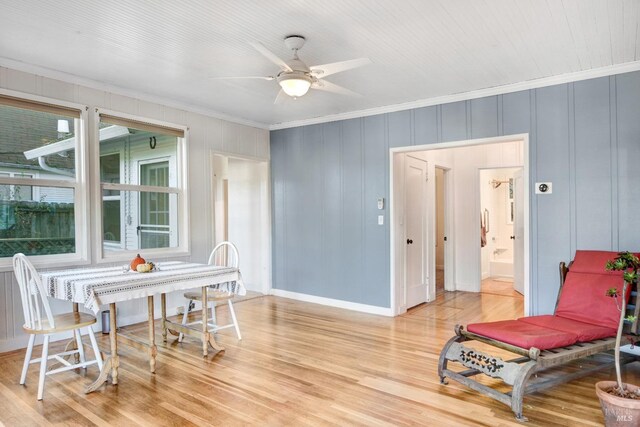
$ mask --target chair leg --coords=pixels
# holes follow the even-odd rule
[[[25,356],[23,368],[20,380],[20,385],[24,385],[26,381],[26,378],[31,359],[32,355],[33,346],[35,341],[35,334],[30,334],[28,345]]]
[[[235,329],[237,334],[238,340],[242,339],[239,327],[234,309],[231,300],[228,300],[228,304],[229,308],[232,318]]]
[[[187,324],[189,308],[190,308],[192,301],[190,300],[188,300],[187,304],[185,307],[183,315],[182,324],[185,325]],[[178,342],[182,342],[184,334],[182,333],[180,333],[178,338]]]
[[[212,323],[217,326],[216,311],[217,306],[216,302],[212,302],[211,313],[211,317],[210,319],[211,323]]]
[[[78,329],[73,331],[76,341],[77,345],[77,349],[79,356],[80,363],[84,363],[86,361],[83,344],[82,342],[81,331]],[[86,365],[85,368],[86,370]]]
[[[39,382],[38,389],[37,400],[42,400],[43,398],[45,378],[46,374],[48,357],[48,348],[50,336],[45,334],[42,350],[41,360],[40,367]]]
[[[88,325],[87,329],[90,340],[95,357],[96,360],[98,365],[99,370],[102,371],[103,365],[102,356],[93,331],[90,325],[89,327]]]

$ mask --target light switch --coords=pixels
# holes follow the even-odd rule
[[[378,225],[384,225],[384,215],[378,215]]]

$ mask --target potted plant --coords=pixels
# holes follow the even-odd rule
[[[605,420],[605,425],[609,427],[620,426],[636,426],[640,421],[640,387],[622,383],[620,361],[620,348],[625,320],[632,322],[636,320],[634,316],[626,316],[626,295],[632,284],[637,282],[640,259],[630,252],[621,252],[615,259],[607,262],[605,270],[614,271],[623,271],[623,284],[621,293],[617,288],[612,288],[607,291],[607,295],[613,298],[620,312],[620,317],[616,337],[614,361],[616,370],[616,381],[603,381],[596,383],[596,392],[599,397]]]

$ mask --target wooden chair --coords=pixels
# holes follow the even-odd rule
[[[613,366],[614,361],[610,351],[615,348],[615,337],[620,314],[616,302],[606,295],[606,290],[613,287],[622,289],[623,281],[621,272],[605,272],[605,262],[616,257],[617,252],[593,251],[577,251],[574,261],[567,267],[564,262],[560,262],[560,286],[554,315],[531,316],[513,320],[472,324],[465,328],[456,324],[455,336],[446,343],[439,357],[438,373],[442,384],[447,384],[447,377],[510,406],[519,421],[527,421],[523,414],[523,399],[525,395],[561,384],[587,375],[601,369]],[[494,355],[485,353],[465,344],[476,341],[518,355],[514,359],[504,360]],[[511,391],[505,392],[470,378],[480,374],[499,379],[511,387]],[[629,302],[626,307],[628,315],[639,315],[638,288],[634,285],[629,295]],[[580,367],[572,371],[552,369],[569,363],[582,358]],[[629,333],[638,334],[638,320],[625,326]],[[621,356],[621,363],[628,363],[638,359],[631,355]],[[464,369],[455,371],[448,366],[452,362],[462,365]]]
[[[45,376],[78,368],[83,368],[96,363],[101,370],[103,364],[98,345],[91,326],[96,323],[96,318],[88,314],[76,312],[53,316],[40,276],[24,254],[20,253],[13,256],[13,268],[19,287],[22,303],[25,322],[22,329],[30,335],[20,381],[21,386],[25,384],[29,365],[35,363],[40,363],[40,371],[37,397],[38,401],[43,399]],[[67,331],[72,331],[76,343],[77,349],[49,355],[49,343],[51,335]],[[80,331],[85,328],[89,336],[95,357],[95,360],[86,360]],[[43,335],[44,339],[41,358],[31,359],[36,335]],[[47,372],[47,362],[53,358],[64,366]],[[79,363],[71,364],[65,357],[78,355]]]
[[[208,289],[207,297],[208,301],[213,303],[211,310],[211,322],[208,324],[210,332],[214,333],[220,330],[234,327],[237,335],[238,341],[242,339],[236,315],[233,307],[232,300],[235,295],[232,291],[224,291]],[[212,265],[239,268],[239,255],[236,246],[230,242],[226,241],[220,243],[214,248],[209,257],[208,264]],[[198,321],[187,323],[188,313],[193,301],[202,301],[202,294],[200,291],[191,291],[184,294],[184,296],[188,301],[184,311],[182,325],[190,325],[201,324],[203,321]],[[227,301],[232,320],[232,323],[225,325],[218,325],[216,319],[216,309],[217,303]],[[178,341],[181,343],[184,335],[180,332]]]

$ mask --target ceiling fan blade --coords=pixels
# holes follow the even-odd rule
[[[210,79],[226,80],[231,79],[260,79],[270,81],[275,79],[275,77],[273,76],[225,76],[221,77],[210,77]]]
[[[309,67],[311,71],[316,77],[321,78],[337,73],[345,71],[370,64],[371,60],[368,58],[359,58],[350,60],[320,65],[316,65]]]
[[[325,80],[322,80],[311,86],[314,89],[333,93],[350,96],[357,97],[363,97],[359,94],[343,87],[330,82]]]
[[[258,42],[250,42],[250,45],[268,59],[277,65],[283,70],[288,71],[293,71],[289,65],[283,60],[275,54],[266,48],[265,46]]]
[[[281,89],[276,97],[274,101],[274,105],[282,104],[288,97],[285,92]]]

